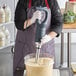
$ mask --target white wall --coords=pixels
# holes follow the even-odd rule
[[[60,7],[61,8],[65,8],[65,2],[69,0],[57,0]]]

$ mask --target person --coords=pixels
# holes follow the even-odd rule
[[[36,51],[35,42],[37,26],[37,19],[38,21],[42,20],[42,15],[41,11],[36,9],[36,7],[43,8],[44,10],[46,9],[49,13],[49,15],[47,19],[48,19],[47,22],[47,24],[46,24],[49,31],[49,32],[44,35],[40,40],[42,45],[41,50],[41,52],[49,53],[49,54],[54,56],[55,53],[54,40],[55,37],[58,37],[62,30],[63,20],[60,9],[56,0],[19,0],[16,7],[15,14],[15,25],[17,29],[17,34],[16,39],[14,56],[13,61],[13,76],[23,76],[24,70],[25,69],[24,66],[24,57],[28,54],[37,52]],[[45,24],[41,24],[38,26],[42,26]],[[43,21],[46,22],[46,21],[47,20]]]

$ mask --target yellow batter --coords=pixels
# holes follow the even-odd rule
[[[51,58],[39,58],[38,63],[35,63],[35,58],[30,58],[32,59],[28,59],[28,61],[26,63],[26,76],[52,76],[53,68],[53,64],[54,60]]]

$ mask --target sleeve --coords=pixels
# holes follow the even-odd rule
[[[14,20],[16,28],[19,30],[24,30],[24,23],[27,18],[27,14],[26,10],[27,6],[25,1],[27,0],[19,0],[16,7]]]
[[[51,12],[51,31],[53,31],[57,33],[57,37],[58,37],[62,30],[63,24],[63,19],[60,9],[56,0],[50,0],[50,4]]]

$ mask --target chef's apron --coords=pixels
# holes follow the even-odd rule
[[[18,30],[17,33],[15,45],[15,50],[14,57],[13,68],[15,73],[15,70],[22,69],[24,69],[24,58],[27,54],[34,53],[36,52],[35,43],[35,38],[36,30],[36,26],[37,26],[36,23],[33,24],[24,31]],[[50,55],[54,56],[54,41],[52,38],[52,40],[42,46],[41,51],[41,52],[45,53],[49,53]],[[27,8],[27,19],[31,18],[33,14],[35,11],[35,9],[31,7],[31,0],[29,0],[29,8]],[[50,17],[51,15],[51,11],[48,4],[47,0],[44,0],[47,2],[45,2],[47,7],[43,7],[43,9],[47,9],[48,11],[49,13],[50,11]],[[50,18],[52,17],[48,18],[48,24],[46,24],[47,28],[47,31],[51,26],[51,19]]]

